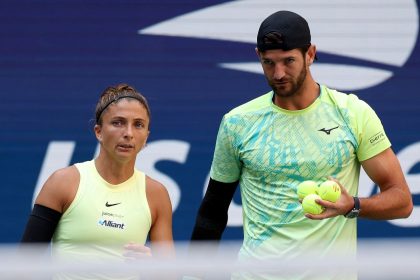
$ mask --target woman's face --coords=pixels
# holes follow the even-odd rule
[[[145,145],[149,134],[149,117],[145,108],[139,101],[129,98],[124,98],[115,103],[110,105],[102,115],[102,125],[95,125],[95,133],[98,140],[101,144],[101,150],[114,159],[120,162],[135,160],[138,153]]]

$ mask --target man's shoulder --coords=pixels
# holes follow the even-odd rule
[[[322,86],[322,90],[323,90],[325,94],[323,94],[324,101],[328,101],[333,103],[339,107],[342,108],[347,108],[351,109],[363,107],[368,106],[368,104],[364,101],[360,99],[359,98],[356,94],[352,93],[347,93],[343,92],[333,89],[329,88],[326,86]]]
[[[251,100],[236,107],[227,113],[226,116],[234,116],[241,115],[258,111],[271,107],[271,102],[273,93],[271,91],[267,93]]]

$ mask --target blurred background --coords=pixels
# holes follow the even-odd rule
[[[54,170],[78,162],[92,159],[97,151],[97,143],[92,129],[95,105],[100,94],[107,86],[124,82],[133,86],[148,98],[152,112],[151,132],[147,148],[138,155],[137,166],[168,187],[173,206],[175,240],[184,241],[189,239],[208,178],[218,126],[224,113],[242,103],[270,91],[255,54],[256,35],[260,22],[271,13],[284,9],[295,11],[307,19],[312,31],[312,41],[317,47],[319,60],[310,67],[318,82],[348,93],[355,93],[372,106],[380,117],[401,163],[413,195],[415,207],[410,219],[389,221],[375,221],[359,220],[359,235],[362,239],[375,238],[420,238],[420,57],[418,37],[419,27],[419,1],[409,0],[334,1],[320,0],[245,0],[241,1],[197,0],[88,0],[0,0],[0,7],[0,212],[0,243],[13,243],[19,241],[36,193]],[[238,191],[229,211],[229,221],[223,239],[227,241],[242,239],[241,202]],[[377,187],[362,173],[359,196],[367,196],[377,192]]]

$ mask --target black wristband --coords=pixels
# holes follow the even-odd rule
[[[210,178],[209,184],[205,195],[199,209],[197,216],[195,225],[192,232],[191,241],[216,241],[220,240],[227,224],[228,219],[227,212],[230,204],[238,185],[238,182],[226,183],[216,181]]]
[[[62,215],[63,214],[55,210],[39,204],[35,204],[31,214],[29,218],[23,235],[21,241],[23,243],[46,243],[50,242],[59,221]]]

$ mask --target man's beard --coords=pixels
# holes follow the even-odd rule
[[[306,78],[307,73],[306,66],[305,64],[302,70],[296,80],[288,80],[289,84],[290,82],[292,87],[290,90],[280,89],[277,87],[272,83],[270,83],[270,85],[274,93],[279,97],[284,97],[282,98],[294,96],[301,88]]]

